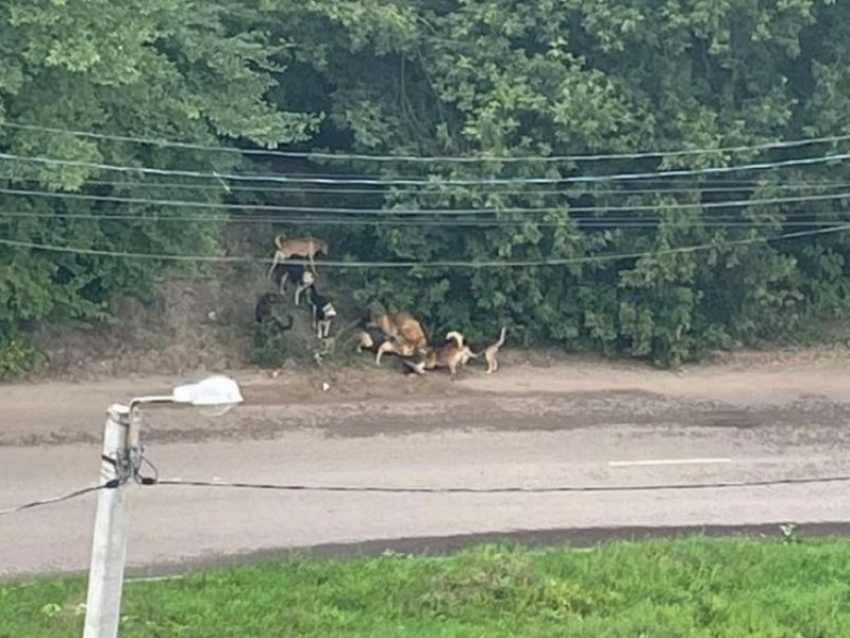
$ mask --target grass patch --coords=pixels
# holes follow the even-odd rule
[[[850,636],[850,540],[829,539],[794,542],[696,538],[690,539],[604,544],[584,553],[562,549],[531,550],[509,544],[484,545],[446,557],[413,557],[395,554],[359,559],[297,559],[195,573],[178,580],[127,583],[125,587],[121,638],[205,638],[374,636],[439,637],[549,636],[647,638],[702,637],[821,638]],[[85,582],[81,578],[0,584],[0,638],[77,638],[81,633]]]

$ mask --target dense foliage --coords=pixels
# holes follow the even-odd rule
[[[0,6],[0,119],[70,129],[142,135],[199,142],[393,155],[534,156],[724,148],[846,133],[850,94],[850,5],[827,0],[663,0],[382,0],[230,0],[214,3],[155,0],[142,10],[104,1],[11,0]],[[617,351],[674,364],[704,352],[786,335],[808,317],[846,311],[850,302],[850,232],[761,241],[847,219],[846,198],[718,207],[716,202],[835,195],[848,173],[842,162],[651,181],[608,181],[554,185],[448,185],[445,181],[583,176],[782,161],[848,151],[848,142],[765,150],[595,161],[449,163],[295,161],[0,128],[0,150],[23,155],[195,170],[427,179],[434,185],[373,189],[371,193],[280,189],[249,191],[132,186],[138,175],[4,160],[0,164],[0,184],[92,193],[318,207],[497,210],[477,217],[502,224],[457,226],[460,216],[440,217],[445,223],[428,225],[279,225],[281,232],[307,231],[328,237],[337,256],[384,261],[573,260],[565,266],[375,270],[343,273],[360,302],[414,308],[432,329],[459,328],[474,336],[493,335],[504,322],[515,340]],[[3,247],[0,256],[0,332],[12,336],[27,320],[102,317],[104,301],[117,289],[148,290],[165,264]],[[1,238],[120,251],[194,253],[214,251],[218,225],[202,219],[215,213],[191,209],[198,222],[0,217]],[[174,211],[162,206],[1,195],[1,210],[155,215]],[[635,253],[641,257],[592,261],[589,256]],[[700,245],[706,250],[671,253],[667,249]],[[546,215],[511,211],[544,207]]]

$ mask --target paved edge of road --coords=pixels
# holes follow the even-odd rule
[[[752,538],[781,538],[786,521],[753,525],[724,525],[653,527],[613,527],[567,528],[475,533],[443,536],[412,537],[396,539],[371,540],[351,543],[331,543],[312,546],[266,549],[235,555],[222,555],[165,563],[155,563],[142,567],[128,567],[126,572],[128,581],[176,577],[191,572],[212,568],[219,568],[267,560],[282,560],[294,557],[317,557],[321,558],[375,556],[388,551],[416,555],[440,555],[485,542],[512,541],[531,547],[545,547],[564,546],[579,549],[589,548],[601,542],[613,540],[637,540],[698,535],[713,537],[745,536]],[[830,536],[850,536],[850,522],[819,522],[815,523],[795,523],[794,535],[799,538]],[[4,578],[5,583],[52,576],[72,576],[86,573],[79,571],[57,573],[21,574]]]
[[[723,525],[655,527],[613,527],[567,528],[476,533],[442,536],[411,537],[396,539],[372,540],[350,543],[332,543],[313,546],[258,550],[250,553],[188,560],[179,563],[152,565],[141,568],[127,568],[128,578],[154,578],[172,576],[209,568],[223,567],[268,560],[281,560],[294,557],[316,557],[325,558],[375,556],[388,551],[416,555],[437,555],[455,551],[484,542],[512,541],[531,547],[547,547],[564,546],[579,549],[586,549],[604,541],[619,540],[637,540],[698,535],[714,537],[744,536],[754,538],[783,538],[782,526],[787,525],[787,521],[752,525]],[[799,538],[833,536],[850,536],[850,522],[820,522],[816,523],[795,523],[793,534]]]

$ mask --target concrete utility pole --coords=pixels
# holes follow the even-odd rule
[[[150,396],[133,399],[129,405],[117,404],[109,408],[105,429],[102,457],[101,485],[109,487],[99,490],[92,550],[83,638],[117,638],[120,621],[120,608],[129,528],[128,487],[134,483],[141,456],[139,445],[139,421],[134,418],[134,408],[142,405],[163,404],[186,404],[201,407],[224,407],[225,411],[243,400],[239,387],[231,378],[215,375],[199,382],[175,387],[170,395]]]
[[[101,485],[117,482],[117,486],[100,490],[98,498],[88,588],[83,638],[116,638],[120,621],[120,607],[127,546],[127,538],[129,521],[128,490],[133,478],[133,450],[138,447],[138,429],[131,426],[131,414],[129,406],[118,404],[109,407],[104,436],[101,476]]]

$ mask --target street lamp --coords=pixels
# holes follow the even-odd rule
[[[238,404],[244,401],[237,383],[228,377],[221,375],[215,375],[195,383],[191,383],[175,387],[170,395],[158,395],[135,398],[130,402],[129,407],[131,415],[137,406],[155,404],[184,404],[208,409],[213,408],[212,412],[205,411],[204,413],[213,416],[220,416],[228,411]]]
[[[120,620],[120,605],[127,546],[129,515],[126,488],[134,477],[139,456],[139,428],[132,426],[139,421],[133,418],[135,409],[140,405],[161,404],[189,405],[205,409],[214,408],[217,414],[222,414],[243,401],[238,384],[227,376],[215,375],[197,382],[175,387],[170,394],[135,398],[127,404],[110,405],[104,433],[101,475],[101,489],[98,496],[89,578],[84,631],[83,638],[113,638],[117,636]]]

